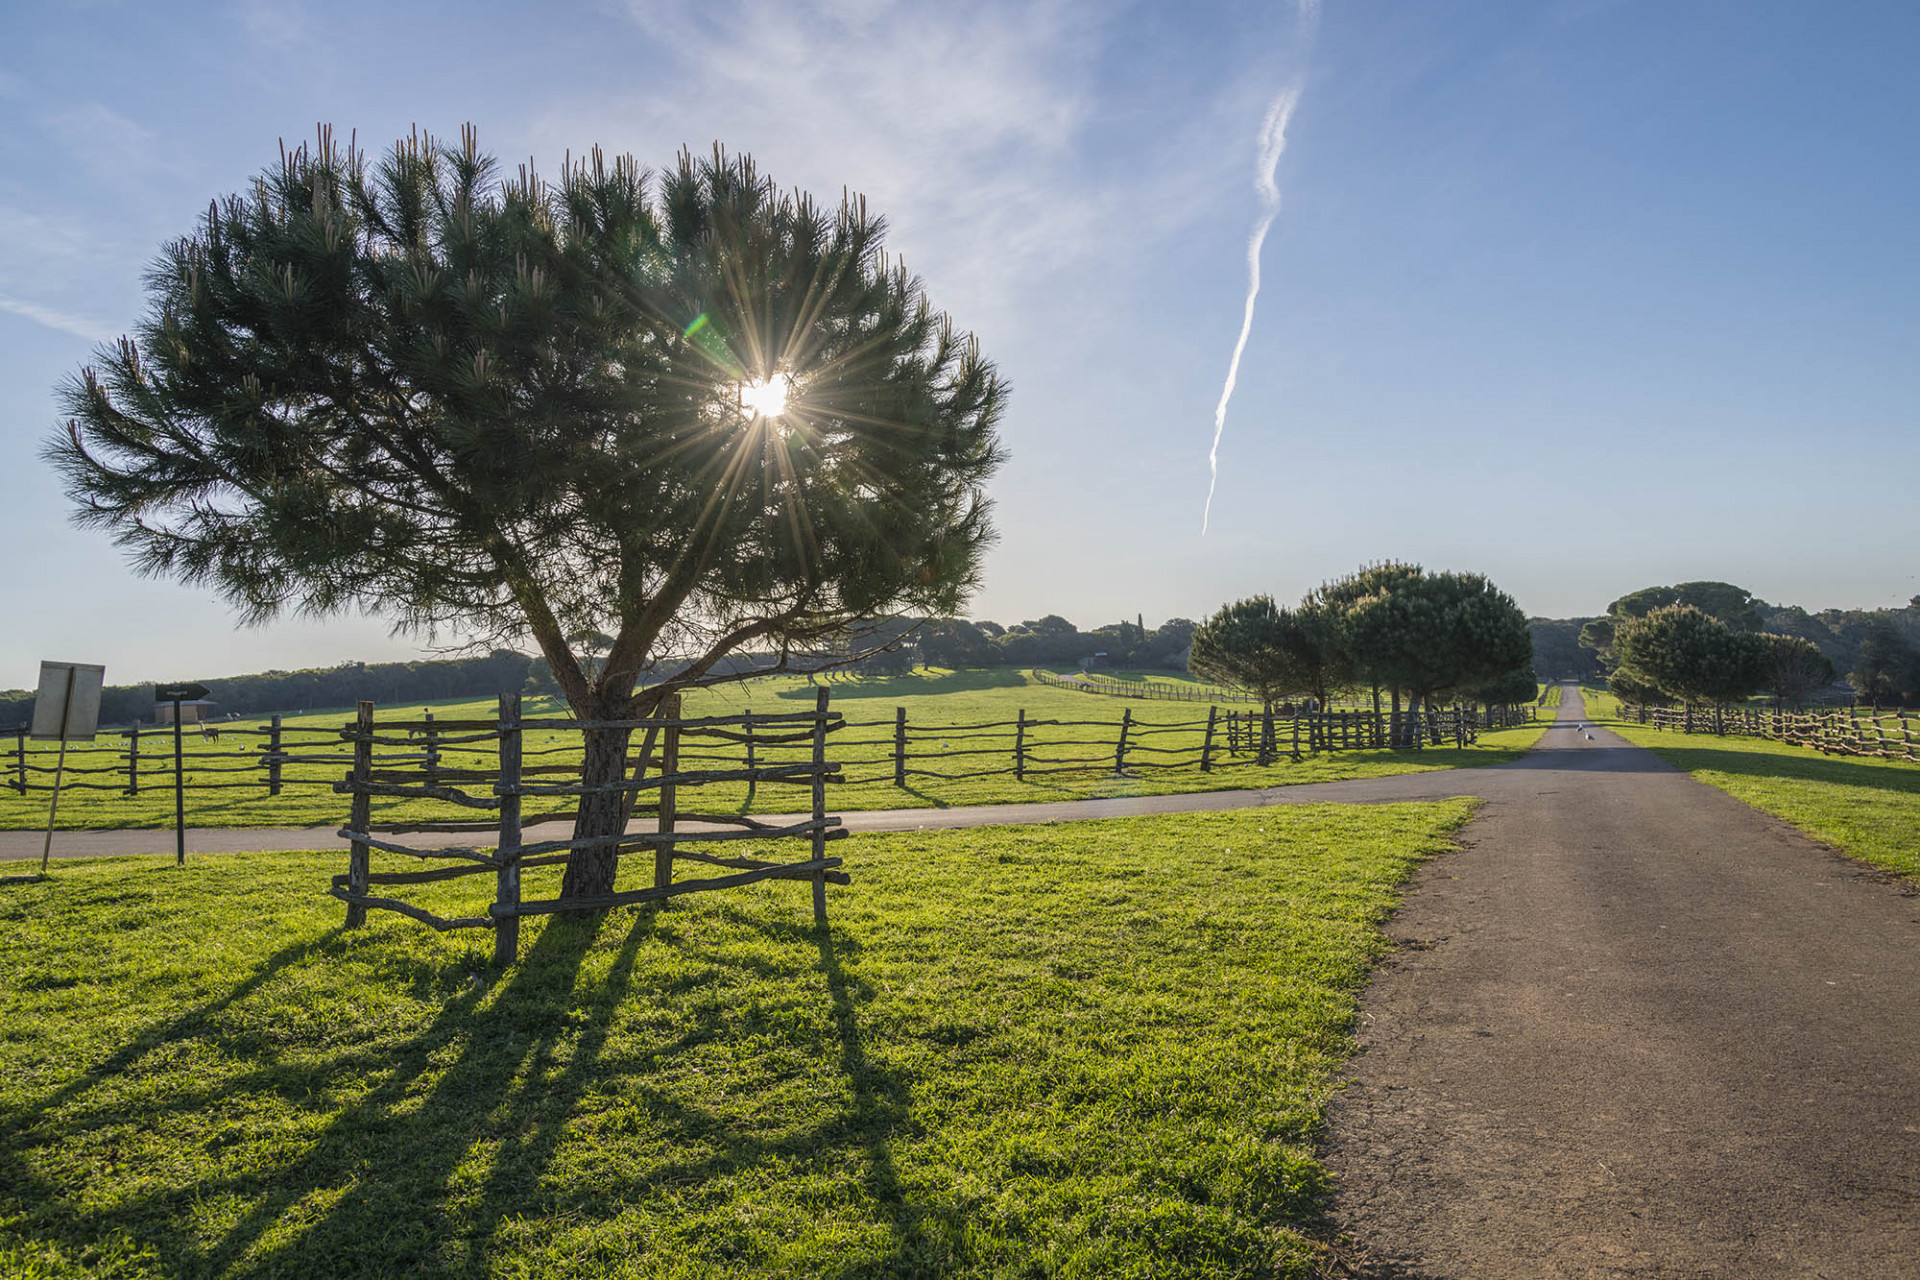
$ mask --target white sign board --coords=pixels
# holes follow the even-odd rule
[[[104,665],[43,661],[30,735],[35,740],[93,740],[97,729],[104,673]]]

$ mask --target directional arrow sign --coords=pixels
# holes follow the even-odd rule
[[[191,683],[160,685],[155,687],[155,701],[187,701],[205,698],[209,691],[206,686]]]

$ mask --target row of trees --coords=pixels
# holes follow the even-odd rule
[[[1713,580],[1644,588],[1612,601],[1605,616],[1582,621],[1579,642],[1618,689],[1648,701],[1734,701],[1764,691],[1782,705],[1798,706],[1827,692],[1844,672],[1857,696],[1878,704],[1920,701],[1920,596],[1901,609],[1807,611],[1799,607],[1773,605],[1732,584]],[[1733,636],[1766,636],[1771,653],[1767,670],[1737,694],[1738,682],[1720,687],[1729,696],[1704,699],[1666,690],[1630,667],[1623,673],[1618,641],[1622,628],[1672,609],[1692,609]],[[1678,623],[1666,618],[1655,630],[1664,637],[1684,627],[1695,650],[1706,644],[1724,651],[1714,664],[1729,671],[1740,666],[1731,655],[1744,642],[1723,638],[1697,621]],[[1696,684],[1701,671],[1688,675],[1668,674],[1674,689]],[[1747,659],[1759,662],[1759,645],[1746,644]],[[1650,633],[1641,644],[1654,643]]]
[[[1478,573],[1428,573],[1417,565],[1388,562],[1322,585],[1288,610],[1264,594],[1227,604],[1195,631],[1188,667],[1204,678],[1249,691],[1269,706],[1283,699],[1310,698],[1323,705],[1345,693],[1370,689],[1376,713],[1385,692],[1397,713],[1403,694],[1410,709],[1419,710],[1447,697],[1495,704],[1531,701],[1537,693],[1528,620],[1511,598]]]

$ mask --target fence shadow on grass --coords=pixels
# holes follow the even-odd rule
[[[592,1227],[658,1197],[661,1187],[729,1186],[761,1166],[857,1166],[876,1230],[889,1232],[876,1254],[847,1264],[836,1275],[937,1275],[940,1250],[923,1231],[925,1212],[904,1191],[893,1161],[893,1136],[911,1123],[908,1078],[868,1058],[860,1011],[875,991],[849,967],[859,942],[814,925],[765,919],[743,907],[719,906],[730,936],[749,929],[773,945],[755,954],[702,947],[671,929],[672,915],[650,908],[584,921],[555,918],[493,989],[479,983],[454,995],[399,1041],[354,1037],[317,1063],[291,1056],[242,1016],[234,1027],[221,1020],[296,963],[352,972],[351,944],[339,930],[281,949],[228,991],[145,1033],[25,1114],[0,1122],[0,1174],[11,1199],[46,1206],[17,1229],[77,1258],[112,1240],[134,1242],[166,1273],[247,1276],[425,1271],[481,1274],[498,1265],[502,1227],[522,1219]],[[725,996],[727,974],[786,984],[827,1008],[800,1047],[820,1079],[844,1079],[844,1095],[772,1129],[757,1111],[705,1105],[680,1086],[676,1061],[714,1041],[738,1038],[752,1014]],[[255,1133],[242,1118],[215,1132],[209,1150],[234,1144],[234,1159],[193,1160],[120,1196],[88,1200],[36,1170],[32,1150],[111,1131],[153,1132],[249,1111],[249,1100],[279,1097],[308,1112],[311,1128],[295,1112]],[[187,1041],[214,1042],[238,1070],[200,1084],[181,1073],[165,1088],[75,1112],[72,1103],[100,1081],[139,1070],[146,1056]],[[665,1040],[622,1029],[621,1007],[632,995],[648,944],[674,949],[670,976],[647,989],[658,1005],[685,1013]],[[576,1164],[598,1159],[599,1147],[566,1145],[575,1124],[635,1114],[644,1115],[652,1157],[635,1164],[613,1158],[583,1177]],[[583,986],[578,975],[606,928],[626,927],[602,978]],[[216,1234],[203,1236],[209,1206],[237,1206]],[[550,1176],[563,1149],[574,1153],[564,1178]]]
[[[606,919],[558,919],[551,921],[485,1010],[478,1009],[486,990],[479,986],[447,1002],[432,1023],[405,1044],[380,1056],[386,1076],[374,1090],[340,1110],[292,1165],[220,1190],[266,1192],[192,1269],[231,1275],[336,1274],[382,1269],[396,1272],[449,1265],[442,1253],[451,1230],[461,1225],[484,1241],[511,1206],[499,1193],[505,1160],[524,1188],[536,1187],[570,1109],[570,1096],[551,1092],[542,1078],[568,1030],[576,976]],[[475,1142],[488,1132],[502,1135],[478,1222],[460,1223],[449,1211],[453,1177]],[[590,1005],[604,1016],[588,1027],[585,1070],[596,1056],[613,1008],[624,994],[635,950],[652,925],[653,913],[641,913]],[[301,1201],[337,1189],[343,1192],[314,1224],[266,1252],[247,1256],[269,1229]],[[459,1052],[417,1104],[410,1101],[418,1081],[456,1045]],[[349,1077],[356,1065],[336,1062],[332,1076]],[[211,1189],[203,1185],[178,1194],[203,1196]],[[557,1099],[560,1115],[547,1116]]]

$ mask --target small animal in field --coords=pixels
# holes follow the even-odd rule
[[[203,739],[213,741],[218,741],[220,737],[220,729],[212,725],[203,722],[200,726]]]

